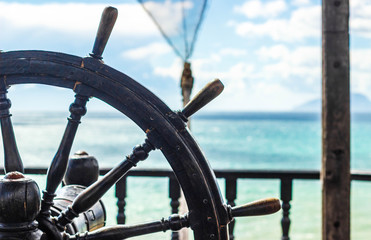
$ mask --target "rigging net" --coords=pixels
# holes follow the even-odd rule
[[[154,22],[168,43],[172,48],[177,56],[178,56],[184,61],[184,68],[181,80],[181,85],[184,106],[189,100],[193,84],[193,78],[189,60],[193,52],[199,29],[204,17],[208,2],[207,0],[138,0]]]
[[[197,37],[198,30],[202,22],[207,4],[207,0],[138,0],[157,26],[168,43],[173,49],[176,54],[186,62],[192,54]]]

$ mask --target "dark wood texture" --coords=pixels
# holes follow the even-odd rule
[[[191,101],[186,105],[182,111],[182,114],[186,117],[184,118],[188,118],[207,104],[215,98],[223,91],[224,87],[223,83],[218,79],[215,80],[207,84],[201,91],[197,93],[195,97],[193,97]]]
[[[25,176],[18,172],[11,172],[0,179],[0,239],[14,239],[31,240],[40,239],[42,232],[37,229],[37,223],[35,218],[40,208],[40,192],[36,182],[31,179],[23,177]]]
[[[78,93],[75,96],[75,101],[71,104],[69,109],[70,113],[71,113],[63,136],[56,154],[54,157],[48,170],[47,177],[46,188],[43,192],[43,197],[41,206],[40,217],[49,217],[50,213],[50,208],[53,203],[53,199],[55,196],[55,192],[57,188],[61,183],[66,171],[67,167],[68,160],[73,142],[82,116],[86,114],[86,104],[90,96],[85,96]]]
[[[349,0],[324,0],[322,4],[322,102],[322,170],[321,174],[322,186],[322,240],[350,240],[350,115],[349,72]]]
[[[234,217],[270,214],[279,210],[280,204],[278,199],[266,199],[239,206],[225,206],[214,173],[198,145],[186,127],[184,121],[220,94],[224,86],[218,79],[209,84],[179,113],[173,112],[156,96],[128,76],[106,65],[101,61],[103,52],[117,17],[117,9],[108,6],[103,13],[95,41],[91,57],[83,58],[55,52],[33,51],[0,52],[0,79],[4,79],[0,104],[6,120],[2,121],[2,128],[8,132],[3,141],[10,137],[8,149],[17,152],[14,135],[9,116],[10,101],[6,97],[6,87],[17,84],[36,83],[73,89],[76,93],[75,101],[70,107],[71,114],[60,145],[47,173],[47,181],[39,214],[37,210],[32,211],[30,222],[37,216],[38,226],[45,234],[41,239],[54,239],[58,240],[65,239],[120,239],[168,230],[177,231],[185,227],[191,227],[194,233],[194,240],[228,240],[228,224]],[[81,117],[86,113],[86,103],[90,97],[98,98],[124,114],[136,123],[146,134],[147,138],[145,143],[134,148],[132,154],[101,178],[77,195],[73,202],[55,219],[50,217],[50,211],[56,191],[65,173],[68,159]],[[171,167],[170,192],[172,211],[177,211],[180,186],[183,191],[190,212],[183,216],[175,214],[164,220],[131,226],[119,226],[103,228],[93,232],[68,236],[65,226],[90,208],[137,163],[147,158],[150,150],[160,149]],[[15,157],[8,161],[16,164],[16,170],[24,171],[19,156]],[[126,180],[117,185],[125,188],[123,192],[117,191],[116,195],[125,201],[126,191]],[[236,194],[236,183],[232,186],[228,194],[232,204]],[[17,206],[19,211],[27,209],[26,204]],[[118,210],[124,212],[125,202],[118,202],[122,207]],[[27,193],[27,189],[16,192],[23,196]],[[94,222],[82,222],[94,228]],[[10,216],[17,219],[23,213],[17,212],[16,216]],[[6,196],[12,191],[8,190],[0,196]],[[101,209],[101,215],[105,215],[105,210]],[[119,219],[125,221],[125,214]],[[73,180],[69,175],[65,180]],[[13,239],[18,232],[8,238]],[[40,240],[39,236],[31,239]],[[7,171],[13,167],[6,166]],[[98,223],[97,228],[103,226]]]
[[[214,170],[214,173],[217,178],[230,178],[230,177],[246,179],[277,179],[282,181],[287,179],[296,180],[320,180],[320,171],[312,170],[243,170]],[[140,170],[136,169],[132,169],[132,170],[128,172],[126,176],[135,177],[174,177],[174,172],[170,170],[162,169],[144,169]],[[351,173],[351,180],[362,181],[371,181],[371,171],[357,171],[353,170]],[[25,174],[47,174],[47,169],[42,167],[38,168],[25,168]],[[112,168],[102,168],[99,172],[100,175],[103,175],[109,172]],[[4,174],[5,170],[0,168],[0,174]]]
[[[94,156],[90,156],[89,154],[84,151],[78,151],[68,160],[68,164],[66,172],[63,179],[63,185],[80,185],[85,187],[89,186],[98,180],[99,174],[99,165],[97,160]]]
[[[118,213],[117,214],[117,223],[120,224],[125,224],[126,220],[125,210],[126,202],[125,197],[126,199],[127,193],[127,180],[126,176],[123,176],[116,184],[115,193],[117,200]]]
[[[17,171],[23,173],[24,171],[23,165],[17,146],[14,132],[13,127],[11,120],[11,115],[9,111],[11,105],[11,101],[7,97],[7,87],[5,81],[6,78],[3,78],[0,82],[0,119],[2,135],[3,140],[4,152],[4,167],[6,172]]]
[[[182,103],[183,101],[183,107],[187,105],[190,100],[190,98],[194,83],[194,79],[192,75],[191,64],[190,62],[184,62],[184,66],[182,74],[180,83],[182,96],[183,98]]]
[[[168,219],[164,219],[157,221],[142,224],[132,225],[119,225],[111,227],[105,227],[95,231],[77,235],[71,237],[67,235],[65,236],[65,240],[103,240],[101,239],[119,240],[144,235],[157,232],[164,232],[170,230],[177,231],[185,227],[189,227],[189,221],[187,216],[181,216],[177,214],[173,214]]]
[[[88,210],[101,199],[102,196],[118,181],[133,167],[140,161],[144,160],[148,157],[148,153],[154,149],[147,139],[144,144],[141,145],[134,148],[132,153],[123,161],[111,170],[100,179],[91,185],[79,194],[74,200],[71,206],[59,215],[57,219],[57,225],[62,229],[81,213],[82,213]]]
[[[235,201],[237,197],[237,178],[227,178],[225,179],[226,189],[226,193],[227,205],[231,206],[232,207],[236,206]],[[229,227],[229,238],[230,240],[234,240],[234,236],[233,232],[234,232],[235,219],[233,219],[229,224],[228,229]]]
[[[298,170],[215,170],[215,174],[218,178],[222,178],[226,180],[226,178],[257,179],[276,179],[281,181],[281,200],[283,204],[291,199],[292,193],[292,181],[297,180],[303,180],[318,181],[320,178],[320,171]],[[147,169],[143,170],[130,170],[127,175],[121,179],[116,184],[116,196],[118,199],[118,206],[120,201],[125,201],[126,193],[126,189],[131,186],[126,186],[127,177],[144,177],[167,178],[173,178],[174,174],[172,170],[156,169]],[[371,181],[371,172],[359,171],[352,171],[351,179],[354,181]],[[46,168],[25,168],[25,174],[46,174],[47,170]],[[104,168],[100,170],[100,175],[104,175],[112,169]],[[119,209],[118,215],[124,214],[124,210]],[[4,169],[0,169],[0,174],[4,174]],[[121,183],[125,180],[125,185]],[[285,210],[283,205],[283,215]],[[123,222],[117,222],[123,225]]]
[[[292,199],[292,184],[293,180],[289,178],[287,178],[281,180],[281,197],[282,203],[283,217],[281,221],[282,231],[282,236],[281,240],[290,240],[289,233],[289,232],[291,221],[289,217],[290,213],[290,209],[291,207],[290,202]]]
[[[147,134],[148,138],[165,156],[183,190],[190,213],[189,217],[193,232],[196,240],[207,239],[211,237],[223,240],[227,239],[227,231],[228,215],[216,181],[215,176],[200,148],[186,128],[183,120],[152,93],[126,75],[111,68],[100,61],[91,57],[83,58],[60,53],[37,51],[20,51],[16,52],[0,52],[0,77],[6,76],[8,85],[30,83],[37,83],[73,89],[78,82],[92,90],[91,95],[100,99],[118,110],[134,121]]]
[[[106,7],[103,12],[101,18],[99,26],[95,40],[92,52],[90,55],[95,58],[100,59],[102,59],[102,55],[105,48],[108,40],[112,31],[118,15],[118,12],[116,8],[110,7]]]
[[[40,208],[40,192],[36,182],[29,178],[25,178],[21,173],[12,172],[7,174],[4,178],[0,179],[0,232],[6,230],[11,231],[34,230],[36,225],[35,218]]]
[[[75,234],[87,231],[92,231],[100,228],[105,226],[106,218],[106,212],[105,207],[102,201],[99,201],[86,211],[82,213],[69,224],[66,226],[65,231],[70,234]],[[58,217],[62,211],[66,209],[72,204],[74,200],[86,187],[79,185],[65,185],[57,191],[57,195],[54,199],[54,204],[51,208],[51,217]]]
[[[178,182],[175,178],[176,177],[170,177],[169,180],[169,197],[171,200],[170,199],[171,212],[172,214],[176,214],[179,212],[179,208],[180,204],[179,199],[181,195],[181,189]],[[175,232],[172,232],[171,239],[174,240],[178,240],[179,238],[179,234],[177,231],[173,231]]]
[[[279,199],[275,198],[269,198],[265,199],[259,200],[253,202],[238,206],[232,207],[230,207],[230,216],[232,220],[235,217],[258,216],[261,215],[265,215],[274,213],[280,210],[281,209],[281,205]]]

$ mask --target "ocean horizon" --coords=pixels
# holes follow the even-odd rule
[[[221,113],[212,112],[196,114],[191,121],[192,133],[205,154],[213,169],[268,170],[321,170],[321,115],[317,113],[283,112],[247,112]],[[130,119],[117,112],[95,112],[91,111],[83,118],[74,143],[71,154],[79,150],[84,150],[97,158],[101,167],[112,167],[129,154],[134,146],[143,142],[145,135]],[[68,112],[38,112],[12,111],[12,120],[19,150],[25,167],[48,167],[57,149],[67,122]],[[160,219],[170,215],[167,179],[139,178],[128,178],[128,193],[126,211],[128,224]],[[304,239],[319,240],[321,235],[321,185],[319,180],[299,180],[294,182],[290,216],[292,222],[290,233],[291,239],[300,240]],[[352,114],[351,131],[351,170],[371,171],[371,149],[368,144],[371,140],[371,113]],[[238,219],[235,229],[236,239],[280,239],[282,211],[271,216],[254,217]],[[368,239],[370,232],[367,222],[371,211],[367,200],[371,198],[371,182],[352,181],[352,239]],[[238,180],[238,194],[236,203],[241,204],[267,197],[279,197],[279,180]],[[168,163],[159,151],[155,151],[147,160],[138,164],[138,168],[162,168],[169,169]],[[108,225],[114,224],[117,212],[114,190],[112,188],[103,199],[107,207]],[[147,237],[138,237],[132,239],[168,239],[169,234],[158,233]],[[45,187],[45,178],[41,176],[30,176],[36,179],[41,189]],[[220,181],[221,192],[224,193],[224,182]]]

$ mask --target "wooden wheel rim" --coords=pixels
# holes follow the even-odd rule
[[[8,85],[35,83],[73,89],[79,84],[83,84],[92,96],[102,100],[127,116],[137,124],[142,130],[146,132],[149,139],[156,147],[162,151],[174,172],[183,190],[188,205],[190,222],[196,240],[215,239],[228,240],[227,227],[228,218],[226,209],[222,199],[214,173],[197,144],[186,128],[183,120],[166,106],[159,98],[141,85],[126,75],[104,64],[100,61],[90,57],[84,58],[60,53],[41,51],[14,51],[14,52],[0,52],[0,79]]]

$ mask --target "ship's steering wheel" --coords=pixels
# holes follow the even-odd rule
[[[117,16],[117,9],[108,6],[103,12],[92,54],[88,57],[83,58],[62,53],[42,51],[24,51],[0,52],[0,113],[4,147],[6,176],[2,181],[12,182],[21,181],[24,177],[14,171],[23,172],[23,167],[17,148],[9,113],[10,102],[6,95],[8,87],[17,84],[42,84],[72,89],[75,93],[75,100],[70,107],[71,114],[59,148],[48,170],[46,188],[43,192],[40,212],[37,206],[27,215],[28,225],[37,229],[43,234],[29,236],[29,239],[120,239],[167,230],[177,230],[189,226],[193,231],[195,240],[215,239],[228,240],[228,223],[235,217],[273,213],[280,209],[279,199],[268,199],[237,207],[230,207],[225,204],[219,190],[215,176],[207,160],[186,127],[187,119],[215,97],[222,91],[223,85],[217,80],[209,84],[181,111],[174,112],[151,92],[126,75],[104,64],[101,57]],[[157,149],[163,153],[170,165],[184,193],[189,212],[185,216],[174,215],[166,220],[132,226],[122,225],[101,228],[92,232],[70,235],[64,232],[65,226],[81,213],[87,210],[98,201],[107,190],[140,161],[145,160],[150,152]],[[82,116],[86,113],[86,103],[90,97],[98,98],[127,116],[145,132],[147,137],[142,144],[135,147],[132,153],[102,178],[83,191],[65,211],[57,218],[50,218],[50,210],[56,190],[63,178],[75,135]],[[0,216],[0,232],[13,224],[6,216]],[[5,195],[2,190],[0,194]]]

